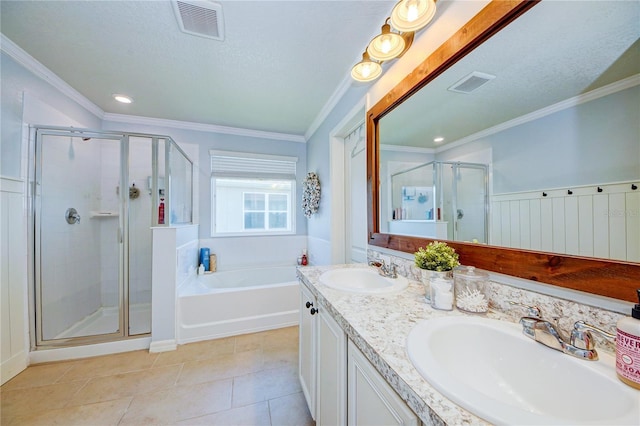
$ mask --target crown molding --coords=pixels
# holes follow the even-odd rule
[[[0,34],[0,50],[11,57],[28,70],[38,77],[44,80],[68,97],[73,100],[99,118],[102,119],[104,115],[104,111],[80,93],[17,45],[3,34]]]
[[[435,153],[440,153],[448,150],[503,131],[541,118],[560,111],[577,106],[620,91],[628,89],[635,86],[640,85],[640,74],[636,74],[632,76],[565,100],[530,113],[505,122],[473,134],[436,149]]]
[[[175,120],[164,119],[111,113],[105,113],[103,119],[106,121],[155,126],[215,133],[259,138],[302,143],[306,143],[306,139],[301,135],[271,132],[208,124]]]
[[[305,133],[304,139],[309,140],[336,106],[350,87],[351,87],[351,79],[350,75],[346,75],[336,89],[329,98],[328,100],[315,118]]]
[[[403,152],[408,153],[431,154],[435,153],[437,151],[431,148],[416,147],[410,146],[394,145],[380,144],[380,150],[385,151]]]

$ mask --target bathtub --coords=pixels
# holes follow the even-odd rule
[[[179,344],[248,333],[295,325],[299,323],[299,308],[300,298],[295,266],[278,266],[272,267],[241,269],[215,272],[196,277],[179,287],[177,303],[177,336]]]

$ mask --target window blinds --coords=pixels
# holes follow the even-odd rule
[[[210,150],[212,176],[227,177],[269,178],[284,179],[296,179],[296,169],[297,157],[277,156],[271,155]]]

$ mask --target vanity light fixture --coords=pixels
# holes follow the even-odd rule
[[[121,103],[127,104],[131,104],[133,101],[134,100],[130,97],[126,95],[120,94],[113,94],[113,98],[117,101]]]
[[[397,30],[403,32],[415,32],[425,27],[434,17],[436,10],[435,0],[401,0],[393,9],[391,15],[391,25]]]
[[[387,20],[381,29],[381,33],[373,39],[372,39],[367,48],[367,52],[371,58],[380,61],[384,61],[393,59],[399,56],[406,50],[407,44],[404,36],[402,35],[391,31],[391,26],[388,24],[389,18]]]
[[[423,28],[432,20],[435,13],[435,0],[400,0],[392,11],[392,16],[386,19],[380,34],[369,42],[363,60],[354,66],[350,72],[353,79],[362,82],[366,82],[374,80],[382,74],[381,63],[400,57],[409,49],[413,41],[415,31]]]
[[[362,56],[362,61],[358,63],[353,67],[351,71],[351,75],[353,79],[362,82],[366,82],[374,80],[381,75],[382,69],[380,63],[371,60],[368,53],[365,51]]]

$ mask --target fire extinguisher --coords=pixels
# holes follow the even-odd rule
[[[158,224],[164,224],[165,218],[165,209],[164,198],[160,198],[160,203],[158,209]]]

